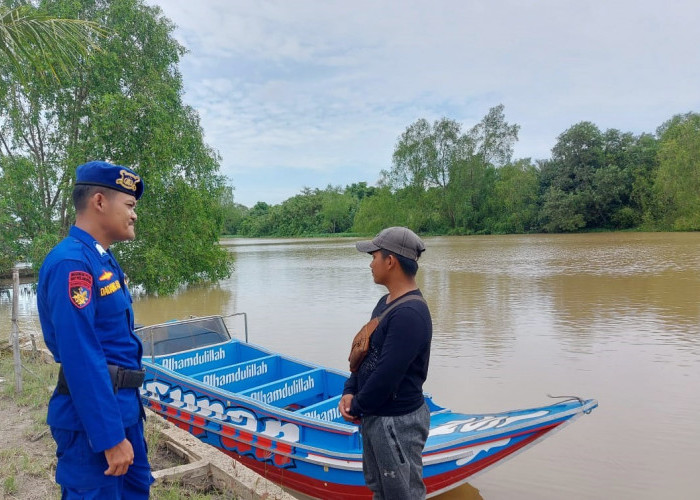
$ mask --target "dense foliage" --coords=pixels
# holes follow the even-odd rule
[[[288,199],[279,205],[271,206],[264,202],[259,202],[250,209],[230,202],[227,206],[224,230],[226,234],[237,234],[249,236],[294,236],[347,233],[352,227],[355,214],[363,199],[371,197],[378,189],[367,185],[364,181],[344,188],[329,186],[325,189],[304,189],[300,194]]]
[[[477,125],[463,133],[461,124],[446,118],[430,123],[423,118],[409,125],[395,145],[391,170],[383,171],[378,189],[359,182],[344,189],[329,187],[323,191],[307,189],[275,207],[261,202],[250,209],[240,206],[227,208],[228,218],[237,222],[226,227],[227,233],[255,236],[284,236],[349,232],[371,234],[391,225],[404,225],[422,233],[443,234],[489,234],[637,229],[656,230],[700,230],[700,115],[695,113],[674,116],[654,133],[634,134],[613,129],[602,131],[592,122],[577,123],[558,136],[550,158],[536,161],[512,158],[520,126],[506,123],[503,105],[491,109]]]
[[[219,155],[205,144],[197,112],[182,102],[182,80],[177,66],[184,49],[172,36],[174,28],[157,7],[147,6],[143,0],[56,0],[39,2],[38,11],[49,16],[86,19],[101,23],[107,34],[100,42],[100,51],[93,51],[73,73],[59,80],[43,78],[40,67],[29,82],[4,71],[0,80],[0,209],[2,269],[14,260],[28,260],[38,267],[49,248],[67,233],[74,216],[70,198],[76,166],[92,159],[102,159],[134,168],[144,178],[146,191],[138,206],[137,241],[114,246],[121,263],[133,283],[142,284],[148,292],[170,292],[183,284],[224,277],[230,273],[230,255],[217,244],[224,223],[227,186],[219,171]]]

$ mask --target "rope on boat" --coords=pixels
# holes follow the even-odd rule
[[[550,394],[546,394],[549,398],[558,399],[563,399],[562,403],[563,402],[570,401],[577,401],[581,404],[582,408],[586,402],[581,398],[577,396],[554,396]],[[587,410],[583,410],[584,415],[585,414],[589,414],[592,412],[593,408],[591,408]]]

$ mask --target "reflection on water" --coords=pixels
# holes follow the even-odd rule
[[[467,483],[460,486],[446,493],[442,494],[438,497],[442,500],[482,500],[483,498],[480,494],[478,489]]]
[[[420,285],[430,305],[435,326],[429,378],[426,387],[439,403],[458,410],[479,412],[498,411],[549,403],[547,395],[576,395],[599,399],[599,409],[512,460],[488,471],[439,499],[488,499],[695,498],[695,472],[700,461],[700,397],[696,396],[700,381],[700,233],[625,233],[615,234],[454,237],[429,238],[418,276]],[[367,318],[384,289],[372,284],[368,256],[355,251],[352,239],[318,240],[228,240],[223,242],[236,256],[236,269],[231,278],[213,286],[193,287],[173,297],[139,297],[134,304],[137,322],[150,323],[196,315],[248,312],[250,341],[308,360],[345,370],[349,340]],[[30,285],[20,295],[20,319],[27,329],[39,326]],[[0,335],[8,335],[10,294],[0,293]],[[228,318],[229,326],[242,337],[242,319]]]
[[[137,322],[145,325],[159,323],[174,319],[183,319],[193,316],[217,315],[226,310],[227,304],[231,301],[232,291],[224,287],[213,285],[200,285],[190,287],[173,296],[159,297],[140,297],[133,304],[135,317]]]
[[[20,283],[19,288],[17,318],[18,327],[22,341],[29,341],[30,334],[34,334],[37,340],[41,340],[41,330],[37,313],[36,312],[36,296],[34,284],[23,279]],[[7,280],[0,283],[0,344],[5,342],[11,340],[10,336],[12,329],[12,280]]]

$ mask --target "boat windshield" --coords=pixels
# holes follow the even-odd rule
[[[141,339],[143,346],[143,356],[160,356],[203,347],[227,341],[231,338],[222,317],[216,316],[215,317],[197,318],[189,320],[175,321],[157,325],[138,328],[135,332]]]

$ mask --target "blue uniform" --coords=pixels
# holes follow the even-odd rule
[[[148,498],[148,491],[152,478],[147,460],[142,424],[143,410],[138,389],[119,389],[115,395],[107,365],[112,364],[128,369],[141,369],[142,345],[135,332],[131,297],[126,285],[124,274],[111,252],[102,248],[88,233],[74,226],[67,237],[48,254],[40,270],[38,289],[38,309],[45,342],[57,362],[61,363],[70,394],[53,393],[50,401],[47,420],[58,446],[56,479],[66,492],[80,490],[79,494],[89,498],[88,489],[104,489],[94,497],[125,498]],[[129,439],[134,450],[134,462],[125,476],[105,476],[103,472],[109,468],[103,452],[125,439]]]

